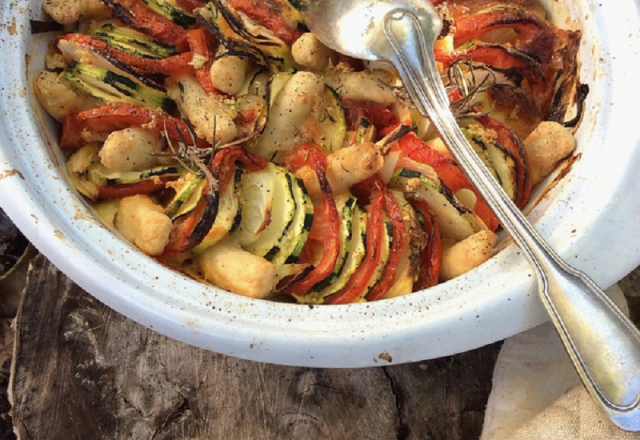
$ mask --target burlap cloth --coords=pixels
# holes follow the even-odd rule
[[[487,407],[481,440],[614,440],[640,439],[640,433],[630,433],[619,429],[608,420],[595,405],[582,385],[552,325],[548,323],[506,340],[499,355],[494,372],[493,385]],[[623,293],[616,285],[606,291],[627,315],[628,309]]]

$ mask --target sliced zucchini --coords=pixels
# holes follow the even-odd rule
[[[158,177],[178,177],[187,172],[182,166],[162,166],[143,171],[115,172],[111,171],[102,164],[94,164],[89,167],[87,171],[88,180],[95,185],[105,185],[128,184],[146,181]]]
[[[291,178],[296,209],[294,217],[292,222],[283,235],[278,245],[279,249],[271,261],[278,266],[285,264],[290,264],[296,262],[308,237],[313,222],[314,214],[313,204],[303,183],[302,179],[292,174],[288,174]]]
[[[443,236],[459,241],[471,235],[480,230],[481,224],[471,210],[462,205],[455,197],[449,188],[442,182],[432,167],[403,158],[402,164],[403,168],[396,170],[389,183],[390,188],[398,189],[406,193],[411,193],[415,196],[425,200],[436,216],[436,220]]]
[[[249,194],[245,190],[245,184],[243,180],[241,191],[244,200],[242,218],[239,231],[246,230],[244,219],[245,215],[244,208],[253,204],[256,197],[255,190],[262,191],[268,188],[271,193],[272,203],[272,208],[268,225],[258,233],[255,240],[244,245],[244,249],[253,254],[263,257],[268,260],[272,260],[278,253],[282,242],[294,221],[296,210],[296,204],[293,189],[293,175],[283,168],[270,162],[264,170],[252,173],[255,184],[249,190]],[[256,230],[255,225],[264,223],[260,221],[250,225],[249,233]],[[264,199],[264,195],[257,195],[258,201]],[[264,219],[264,215],[256,217]]]
[[[293,71],[293,60],[290,49],[283,41],[274,35],[272,31],[258,24],[245,15],[236,11],[228,5],[227,0],[212,0],[203,7],[195,10],[196,16],[220,41],[229,51],[240,51],[244,53],[251,54],[257,63],[268,68],[271,72],[284,71]]]
[[[331,295],[338,292],[344,288],[348,282],[350,278],[360,266],[366,255],[367,221],[367,214],[359,205],[355,205],[352,212],[351,237],[348,248],[348,252],[346,260],[338,277],[330,284],[321,290],[304,295],[294,295],[298,301],[302,303],[319,304],[324,303],[325,299]]]
[[[367,118],[361,118],[355,134],[355,143],[358,144],[366,142],[373,142],[375,138],[376,134],[376,128]]]
[[[385,212],[384,217],[384,222],[382,240],[382,245],[380,250],[380,258],[374,272],[365,289],[360,299],[355,301],[356,303],[360,300],[365,300],[369,294],[381,280],[384,274],[386,266],[389,260],[393,241],[393,227],[391,221]]]
[[[470,140],[472,144],[480,147],[489,163],[490,170],[511,200],[517,199],[517,169],[516,160],[512,152],[502,146],[491,136],[487,135],[486,130],[475,124],[462,131]]]
[[[347,126],[344,111],[339,97],[335,91],[329,87],[325,87],[325,92],[321,103],[313,109],[312,116],[318,121],[319,125],[317,132],[312,138],[314,142],[325,147],[332,152],[342,148],[347,131]]]
[[[93,37],[102,41],[115,48],[127,53],[144,58],[159,59],[166,58],[176,53],[175,47],[161,41],[152,38],[131,28],[123,26],[112,20],[102,20],[104,21],[92,22],[86,33]]]
[[[337,197],[336,204],[340,219],[339,235],[340,241],[340,251],[334,267],[330,275],[313,287],[314,292],[322,290],[333,283],[340,275],[346,262],[352,236],[354,231],[352,226],[354,213],[356,209],[357,199],[349,193],[341,197]]]
[[[90,95],[108,102],[124,102],[153,109],[158,108],[168,109],[172,102],[165,92],[148,86],[127,76],[118,74],[110,70],[76,62],[71,60],[67,68],[60,74],[62,78],[73,81],[81,85]]]
[[[215,244],[231,232],[238,221],[240,213],[240,206],[239,195],[243,172],[239,167],[235,173],[233,183],[228,185],[226,189],[219,196],[218,209],[215,220],[211,228],[200,244],[192,250],[192,254],[199,255],[207,249]]]
[[[197,200],[193,203],[187,203],[189,199],[199,199],[199,197],[192,197],[196,192],[202,194],[203,184],[205,179],[198,174],[188,173],[174,183],[172,187],[176,190],[176,194],[169,204],[165,207],[165,214],[173,220],[191,211],[197,203]]]
[[[141,0],[148,8],[176,24],[184,28],[192,27],[196,22],[196,17],[177,7],[175,0]]]
[[[419,275],[421,251],[424,245],[424,236],[423,229],[419,221],[418,214],[406,199],[401,191],[395,190],[391,190],[392,193],[402,210],[405,229],[405,243],[400,258],[393,284],[382,298],[390,298],[407,294],[413,292],[413,286]]]

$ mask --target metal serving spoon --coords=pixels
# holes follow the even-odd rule
[[[540,236],[497,183],[467,141],[449,109],[449,101],[438,71],[434,55],[434,41],[439,37],[443,23],[437,11],[428,0],[302,0],[302,8],[308,28],[327,46],[339,52],[364,60],[387,60],[395,66],[409,94],[420,112],[429,117],[459,164],[535,269],[541,298],[586,388],[611,420],[624,430],[640,430],[640,332],[617,308],[598,286],[583,273],[573,268],[561,259]]]

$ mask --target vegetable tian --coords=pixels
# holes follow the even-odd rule
[[[336,304],[376,300],[407,294],[456,277],[486,261],[494,251],[498,221],[457,165],[426,118],[415,110],[393,68],[385,63],[359,61],[331,51],[306,29],[297,0],[138,0],[44,0],[44,10],[66,30],[52,41],[44,70],[34,79],[34,92],[45,110],[61,124],[60,148],[67,154],[66,170],[71,181],[107,224],[144,252],[164,264],[229,291],[255,298],[291,298],[303,303]],[[578,81],[577,60],[580,32],[558,29],[546,20],[545,11],[536,0],[433,0],[447,23],[436,45],[436,57],[450,96],[451,108],[467,138],[510,198],[521,208],[528,204],[532,188],[575,149],[571,128],[577,124],[586,87]]]

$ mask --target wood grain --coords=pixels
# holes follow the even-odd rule
[[[235,439],[418,439],[450,440],[478,438],[499,344],[452,357],[406,365],[363,369],[315,369],[278,366],[236,359],[192,347],[157,334],[110,310],[71,282],[43,257],[33,259],[23,300],[18,312],[15,354],[10,392],[15,430],[19,439],[96,439],[152,439],[156,440]]]

